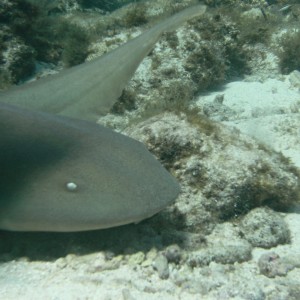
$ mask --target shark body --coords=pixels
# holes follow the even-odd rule
[[[179,184],[175,180],[140,142],[93,123],[99,115],[104,114],[111,108],[143,59],[151,50],[163,32],[172,30],[186,20],[205,13],[205,6],[199,5],[187,9],[158,24],[144,33],[113,51],[93,61],[74,67],[52,76],[11,90],[0,94],[0,166],[1,170],[0,191],[0,229],[23,231],[79,231],[106,228],[139,221],[153,215],[174,201],[180,192]]]

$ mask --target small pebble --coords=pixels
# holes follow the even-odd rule
[[[175,244],[167,247],[164,254],[167,259],[169,263],[179,263],[182,256],[181,250],[179,246]]]
[[[276,246],[280,244],[287,244],[290,240],[290,232],[288,227],[286,223],[282,217],[277,213],[267,208],[256,208],[251,211],[245,216],[241,222],[240,226],[241,232],[246,240],[250,243],[255,247],[270,248]]]
[[[258,264],[261,275],[262,274],[270,278],[274,278],[276,276],[285,276],[288,272],[294,268],[291,264],[282,260],[278,254],[274,252],[270,252],[262,255],[259,259]]]
[[[135,300],[135,299],[132,295],[128,289],[123,289],[122,292],[123,300]]]
[[[169,276],[169,269],[168,262],[167,258],[163,255],[162,254],[158,254],[153,262],[153,267],[156,271],[157,269],[158,274],[161,279],[167,279]]]

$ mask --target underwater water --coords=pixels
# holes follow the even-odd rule
[[[0,5],[0,87],[3,91],[0,95],[0,167],[6,174],[1,173],[0,248],[0,299],[205,299],[300,299],[300,217],[299,213],[300,121],[300,25],[300,4],[295,1],[204,1],[200,3],[207,6],[204,12],[170,31],[158,35],[157,40],[151,32],[144,41],[135,40],[126,52],[120,46],[166,20],[189,6],[198,5],[199,1],[188,0],[116,1],[27,1],[5,0]],[[99,193],[92,196],[97,203],[104,201],[98,212],[87,205],[87,196],[81,197],[83,204],[74,210],[62,205],[64,199],[50,188],[50,177],[45,176],[44,156],[35,157],[34,173],[24,169],[35,155],[25,147],[30,135],[25,137],[20,148],[14,142],[15,132],[22,136],[25,126],[18,122],[19,128],[8,127],[6,104],[32,110],[32,128],[45,128],[40,119],[50,113],[57,122],[56,115],[63,124],[65,118],[72,117],[80,134],[73,140],[82,142],[80,166],[76,167],[79,157],[69,161],[61,171],[53,162],[58,179],[71,164],[75,181],[67,181],[67,193],[81,192],[83,187],[77,184],[76,172],[83,176],[87,173],[91,183],[96,176],[88,168],[100,164],[109,180],[108,194],[117,194],[121,200]],[[45,130],[48,143],[40,136],[34,139],[34,147],[42,147],[46,154],[52,149],[64,150],[69,138],[49,141],[48,128],[54,136],[59,132],[52,122]],[[107,127],[125,136],[120,139],[109,133],[104,147],[87,138],[95,124]],[[103,219],[108,228],[84,231],[78,220],[88,221],[91,211]],[[21,187],[18,199],[27,199],[20,207],[15,199],[7,203],[7,192],[17,182]],[[141,142],[150,152],[143,148],[140,161],[149,160],[149,164],[142,168],[134,159],[137,145],[126,136]],[[51,209],[53,199],[60,217],[42,229],[46,221],[45,207]],[[68,232],[51,232],[65,223],[82,228],[79,233],[68,226]],[[128,151],[120,146],[106,147],[114,138],[121,143],[129,142]],[[151,163],[154,156],[164,169],[157,176]],[[47,197],[31,202],[34,191],[42,189]],[[132,183],[138,185],[138,202],[133,202]],[[110,98],[108,112],[103,113],[102,104]],[[97,145],[108,153],[89,150]],[[149,44],[150,51],[139,52],[142,47]],[[75,198],[71,196],[69,207],[75,207]],[[118,209],[117,215],[111,215],[110,207]],[[93,112],[93,119],[86,118],[88,110]],[[6,159],[5,151],[9,151],[11,162]],[[96,192],[102,183],[93,184]],[[29,222],[36,230],[27,230]],[[159,205],[149,214],[150,207]],[[178,196],[176,180],[181,190]],[[102,69],[94,68],[96,61]],[[24,187],[30,181],[30,189]]]

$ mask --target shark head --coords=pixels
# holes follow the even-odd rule
[[[175,180],[140,142],[93,123],[44,113],[38,113],[2,104],[0,112],[1,155],[0,153],[1,172],[5,175],[0,182],[1,196],[0,228],[19,231],[75,231],[99,229],[116,226],[139,221],[153,215],[174,201],[179,193],[179,185]]]

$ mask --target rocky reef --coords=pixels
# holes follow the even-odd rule
[[[37,295],[45,295],[45,299],[73,299],[79,295],[88,299],[268,299],[299,299],[300,199],[299,124],[300,120],[299,31],[300,5],[295,1],[207,1],[208,9],[204,17],[189,22],[173,33],[164,35],[145,59],[109,114],[100,118],[98,122],[141,141],[179,181],[182,191],[174,204],[155,216],[138,224],[94,232],[65,234],[0,232],[0,298],[33,298]],[[162,18],[198,1],[153,0],[149,1],[87,1],[80,0],[35,1],[4,0],[0,5],[0,87],[3,89],[11,85],[38,78],[107,53],[141,32]]]

